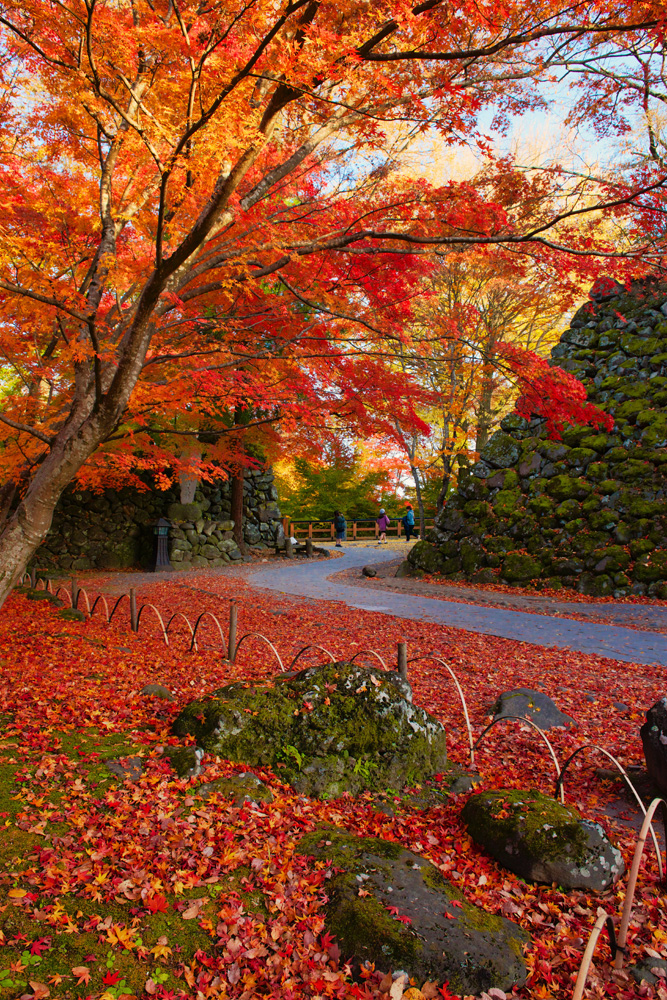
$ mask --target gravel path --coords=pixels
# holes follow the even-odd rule
[[[363,591],[363,587],[328,579],[332,574],[355,567],[388,561],[396,558],[395,552],[377,547],[343,549],[342,557],[333,563],[329,561],[284,563],[254,570],[250,583],[255,587],[318,600],[341,601],[351,607],[406,618],[435,622],[468,631],[507,638],[542,646],[566,648],[629,662],[667,664],[667,635],[605,623],[601,624],[501,608],[467,604],[388,590]],[[619,620],[638,609],[622,605],[595,605],[595,613],[610,612]],[[667,621],[667,609],[651,608],[651,619],[656,618],[662,628]],[[571,610],[581,613],[587,606],[578,602]]]

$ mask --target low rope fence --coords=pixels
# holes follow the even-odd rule
[[[553,745],[544,732],[531,719],[521,716],[505,716],[495,719],[474,739],[465,693],[454,670],[443,657],[435,653],[420,654],[408,660],[407,644],[399,641],[397,648],[396,672],[407,682],[409,664],[430,660],[445,668],[454,683],[460,702],[468,739],[468,754],[470,767],[474,767],[476,749],[489,732],[499,723],[518,722],[530,732],[536,733],[547,748],[556,773],[555,796],[565,803],[564,780],[570,765],[579,755],[591,751],[601,753],[611,761],[629,787],[643,815],[643,822],[636,840],[633,858],[619,919],[619,931],[616,937],[613,915],[600,908],[586,945],[571,1000],[582,1000],[592,961],[603,931],[607,931],[615,970],[621,970],[626,956],[628,931],[633,911],[637,883],[646,841],[650,832],[656,855],[660,882],[664,881],[667,868],[667,851],[664,865],[652,820],[658,807],[662,806],[666,843],[667,839],[667,801],[659,797],[654,798],[647,809],[623,766],[608,750],[595,744],[584,744],[574,750],[561,767]],[[54,594],[52,580],[37,579],[34,574],[24,574],[20,584],[27,582],[35,589],[46,589],[56,597],[65,596],[71,609],[78,610],[80,602],[84,603],[89,619],[102,607],[105,620],[109,624],[127,599],[131,631],[138,634],[146,613],[150,611],[157,620],[165,645],[169,646],[169,630],[178,619],[183,619],[190,634],[189,651],[197,651],[197,633],[204,619],[209,617],[216,626],[224,656],[230,663],[234,663],[241,647],[249,640],[258,639],[269,649],[281,672],[286,672],[283,660],[271,640],[261,632],[247,632],[237,639],[238,625],[238,606],[230,600],[227,641],[219,617],[206,609],[198,615],[194,627],[183,612],[174,612],[166,623],[159,609],[149,601],[138,606],[134,588],[119,596],[109,612],[109,603],[104,595],[98,594],[92,603],[87,592],[73,578],[69,587],[59,586]],[[334,654],[321,644],[309,644],[300,648],[286,669],[291,672],[301,657],[310,650],[318,650],[325,654],[330,662],[337,662]],[[386,660],[374,649],[361,649],[346,661],[351,663],[362,657],[370,657],[378,661],[384,671],[389,672]]]

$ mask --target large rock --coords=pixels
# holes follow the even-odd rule
[[[663,797],[667,797],[667,695],[654,704],[647,712],[647,721],[642,726],[640,730],[648,774],[653,784]]]
[[[559,710],[553,700],[542,692],[524,688],[502,693],[493,707],[492,711],[495,719],[513,716],[527,718],[543,731],[556,727],[576,727],[575,721],[569,716]]]
[[[402,970],[418,981],[448,981],[450,991],[462,994],[478,994],[493,987],[503,990],[525,983],[526,968],[521,956],[529,937],[519,926],[502,917],[492,915],[468,902],[429,861],[395,843],[373,838],[361,838],[340,829],[322,828],[304,836],[298,846],[299,853],[331,862],[332,876],[327,885],[326,925],[329,931],[337,938],[343,960],[352,959],[355,972],[368,961],[384,972]]]
[[[301,793],[327,798],[379,787],[399,789],[422,782],[447,768],[446,735],[441,723],[411,702],[411,687],[396,674],[344,662],[309,668],[276,678],[273,684],[253,688],[237,682],[214,692],[210,697],[187,705],[174,722],[174,732],[179,736],[193,735],[200,747],[227,759],[253,765],[271,765]]]
[[[556,883],[566,889],[580,889],[602,891],[610,887],[625,870],[620,852],[609,842],[601,826],[583,819],[576,810],[534,790],[524,791],[502,789],[475,794],[469,799],[461,814],[473,840],[504,867],[525,879],[540,883]]]

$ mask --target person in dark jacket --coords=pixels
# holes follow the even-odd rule
[[[377,544],[387,544],[386,532],[391,522],[384,509],[382,508],[376,521],[380,536]]]
[[[346,539],[346,520],[340,511],[336,510],[334,513],[333,523],[336,539],[336,547],[342,547],[342,541]]]
[[[401,520],[404,528],[405,529],[406,541],[410,541],[411,537],[414,532],[415,522],[414,512],[411,504],[407,503],[406,506],[406,513]]]

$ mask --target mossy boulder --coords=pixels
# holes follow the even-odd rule
[[[346,663],[334,663],[276,677],[273,684],[252,687],[239,683],[227,685],[209,697],[186,706],[174,722],[173,731],[178,737],[194,736],[199,746],[224,758],[250,765],[272,766],[300,792],[322,798],[334,798],[348,792],[355,794],[380,786],[398,789],[420,783],[447,768],[446,735],[443,726],[423,709],[412,704],[410,687],[397,674]]]
[[[499,517],[507,517],[514,511],[520,499],[521,494],[518,489],[513,490],[502,490],[498,492],[493,500],[493,505],[494,513]]]
[[[172,503],[167,510],[167,515],[170,520],[177,522],[195,522],[201,519],[203,511],[201,504],[193,502],[188,504]]]
[[[421,540],[414,545],[408,555],[407,560],[411,567],[421,570],[427,573],[435,573],[444,572],[443,567],[443,557],[433,545],[428,540]]]
[[[663,579],[667,576],[667,549],[655,549],[637,558],[634,569],[634,576],[638,581],[645,582],[653,582]]]
[[[448,982],[449,990],[462,995],[479,994],[492,988],[507,990],[526,981],[526,968],[521,955],[530,938],[518,925],[469,903],[428,860],[392,842],[374,838],[362,838],[341,829],[324,827],[307,834],[296,847],[300,853],[331,864],[331,878],[327,885],[326,927],[337,938],[344,961],[349,959],[356,974],[367,961],[385,973],[400,969],[418,981]]]
[[[480,453],[481,460],[494,468],[504,469],[515,464],[519,458],[519,448],[515,440],[511,435],[501,431],[496,431]]]
[[[564,889],[606,890],[623,874],[625,867],[620,853],[608,840],[601,826],[583,819],[577,811],[535,790],[498,789],[472,795],[463,809],[462,817],[474,842],[490,854],[499,864],[523,878],[538,883],[556,883]]]
[[[528,554],[516,552],[509,552],[503,562],[501,573],[502,577],[510,582],[523,582],[534,579],[540,576],[542,572],[542,566],[538,559]]]

